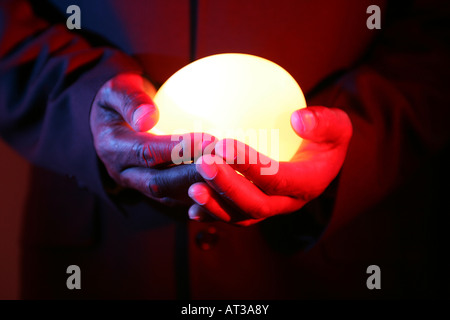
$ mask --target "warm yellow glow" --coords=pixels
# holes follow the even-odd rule
[[[151,132],[158,134],[177,134],[191,132],[204,132],[212,134],[219,138],[234,138],[246,143],[261,152],[276,160],[287,161],[292,157],[300,145],[301,140],[291,128],[290,121],[291,112],[307,106],[300,87],[288,72],[273,62],[259,57],[245,54],[218,54],[198,60],[186,66],[170,77],[158,91],[154,100],[160,111],[160,120]]]

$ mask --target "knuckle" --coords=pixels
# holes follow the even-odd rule
[[[273,179],[268,179],[262,187],[263,190],[268,194],[285,194],[288,189],[289,184],[285,176],[283,176],[275,175]]]
[[[271,215],[271,211],[268,205],[264,202],[260,202],[258,206],[252,211],[251,216],[254,219],[261,219],[266,218]]]
[[[135,157],[138,161],[138,163],[142,163],[148,168],[152,168],[162,162],[160,153],[158,152],[158,148],[154,146],[151,144],[143,144],[139,142],[135,142],[132,146],[132,150],[135,156]]]
[[[147,186],[149,192],[153,197],[158,198],[162,198],[164,197],[163,186],[160,175],[154,174],[152,174],[149,178]]]
[[[144,155],[148,163],[149,168],[150,167],[155,167],[159,165],[163,164],[169,161],[168,157],[170,157],[171,156],[172,146],[171,144],[164,145],[156,143],[157,144],[147,144],[144,149]]]
[[[150,167],[148,156],[147,156],[145,151],[146,147],[146,145],[144,145],[139,142],[134,142],[132,145],[131,149],[135,157],[138,161],[138,163],[142,163],[143,162],[147,168]]]
[[[152,144],[147,144],[145,149],[147,149],[144,151],[148,152],[147,157],[148,164],[152,167],[157,165],[158,164],[163,162],[162,159],[161,150],[156,146]]]
[[[222,197],[226,198],[231,201],[232,201],[234,193],[235,194],[233,185],[229,183],[227,183],[221,186],[220,187],[220,191],[219,189],[218,194]]]

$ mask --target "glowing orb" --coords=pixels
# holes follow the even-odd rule
[[[290,120],[291,113],[298,109],[306,107],[305,98],[299,86],[292,76],[284,69],[271,61],[258,57],[246,54],[227,53],[215,55],[200,59],[182,68],[168,79],[158,91],[154,99],[160,113],[160,118],[157,124],[150,132],[157,134],[178,134],[192,132],[205,132],[213,135],[220,139],[225,138],[237,139],[276,160],[287,161],[291,159],[301,143],[301,138],[297,136],[291,127]]]

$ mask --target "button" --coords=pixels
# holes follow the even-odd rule
[[[195,239],[197,246],[201,249],[205,251],[212,249],[217,243],[219,239],[219,236],[216,228],[211,226],[206,229],[207,230],[202,230],[198,232]]]

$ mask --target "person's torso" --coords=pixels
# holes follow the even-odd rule
[[[234,52],[254,54],[276,62],[292,74],[306,93],[323,79],[333,73],[351,66],[362,55],[377,31],[366,28],[366,21],[369,16],[366,12],[369,5],[378,4],[383,12],[387,0],[352,0],[340,1],[330,0],[268,1],[264,0],[228,1],[186,0],[171,1],[163,0],[136,0],[132,1],[114,0],[109,1],[103,0],[93,1],[82,0],[75,2],[81,8],[81,28],[100,35],[139,60],[149,77],[160,85],[176,71],[193,60],[217,53]],[[74,1],[53,1],[66,17],[65,9]]]

